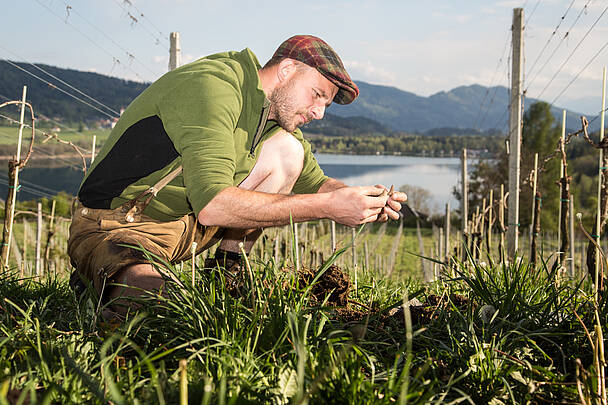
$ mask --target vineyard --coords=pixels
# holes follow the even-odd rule
[[[528,88],[550,63],[583,14],[594,21],[549,81],[541,76],[543,94],[606,12],[584,5],[568,30],[560,26],[576,1],[572,2],[526,72],[523,63],[523,32],[541,1],[537,1],[526,21],[522,8],[514,9],[513,22],[493,77],[503,68],[512,85],[507,108],[496,114],[494,77],[475,115],[473,135],[447,136],[433,132],[412,135],[384,128],[380,133],[370,120],[339,118],[352,128],[317,126],[309,140],[320,151],[345,153],[461,156],[461,179],[451,192],[458,200],[457,208],[448,203],[440,213],[426,212],[415,198],[403,207],[399,220],[350,228],[325,219],[266,229],[249,253],[242,251],[241,273],[234,275],[221,268],[204,267],[217,245],[197,256],[194,243],[190,260],[170,264],[135,245],[167,281],[163,290],[129,298],[131,310],[120,318],[89,284],[81,295],[70,287],[71,264],[66,252],[74,197],[19,177],[38,159],[85,173],[96,157],[96,151],[122,113],[47,72],[42,66],[5,62],[43,82],[37,89],[46,96],[61,90],[63,99],[44,107],[54,113],[72,102],[80,107],[69,112],[74,124],[33,112],[40,106],[29,104],[26,86],[19,101],[0,95],[0,156],[9,163],[0,183],[8,189],[1,212],[4,220],[0,259],[0,404],[335,404],[520,404],[607,404],[605,336],[608,323],[608,260],[605,237],[608,217],[608,139],[605,135],[606,69],[602,84],[602,107],[596,115],[566,123],[566,109],[556,118],[555,103],[608,45],[602,47],[549,104],[541,101],[524,107]],[[149,20],[127,0],[117,2],[132,28]],[[170,69],[179,66],[177,34],[170,34]],[[87,129],[80,114],[92,109],[102,129]],[[78,14],[66,1],[61,23],[69,26]],[[394,111],[381,104],[366,106],[379,113],[398,116]],[[116,83],[108,79],[102,93],[109,99]],[[553,40],[557,43],[547,58],[540,58]],[[133,95],[148,86],[131,82]],[[20,200],[25,191],[37,198]],[[121,62],[108,51],[114,66]],[[124,49],[131,63],[136,57]]]

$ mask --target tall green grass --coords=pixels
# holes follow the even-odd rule
[[[252,260],[238,288],[227,288],[224,274],[218,269],[199,269],[193,287],[189,273],[159,261],[158,268],[182,281],[169,283],[164,293],[139,298],[140,310],[128,313],[125,322],[109,322],[101,317],[104,307],[91,291],[78,298],[68,289],[66,279],[19,280],[13,272],[0,273],[0,403],[152,403],[167,404],[180,403],[179,360],[187,359],[189,403],[216,404],[259,403],[358,403],[508,403],[577,402],[576,359],[589,368],[593,353],[577,314],[592,332],[594,311],[588,284],[562,278],[543,264],[535,269],[520,261],[510,265],[457,264],[457,278],[426,286],[411,280],[385,280],[381,275],[368,271],[358,273],[358,291],[352,291],[350,309],[330,307],[327,302],[311,296],[312,290],[302,283],[293,270],[278,263]],[[605,295],[598,306],[602,322],[606,325]],[[427,311],[419,317],[419,304],[403,305],[415,297]]]

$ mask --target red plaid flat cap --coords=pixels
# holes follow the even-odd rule
[[[333,101],[339,104],[348,104],[355,100],[359,94],[359,90],[357,86],[352,80],[346,70],[340,58],[330,46],[320,38],[309,35],[296,35],[284,41],[275,52],[272,59],[279,58],[290,58],[304,63],[318,70],[321,74],[338,87],[338,91]]]

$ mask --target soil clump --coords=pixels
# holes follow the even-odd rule
[[[349,293],[352,287],[349,276],[345,273],[337,266],[332,265],[322,274],[312,287],[310,291],[311,298],[318,303],[324,303],[329,306],[343,307],[347,306]],[[313,281],[317,273],[313,269],[303,268],[298,271],[298,281],[300,288],[304,288],[310,285]]]

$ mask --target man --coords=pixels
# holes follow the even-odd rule
[[[383,186],[351,187],[324,175],[298,127],[314,119],[321,119],[331,101],[346,105],[358,97],[359,89],[350,78],[337,54],[322,39],[299,34],[283,42],[263,69],[251,50],[215,54],[176,69],[162,76],[131,103],[120,118],[80,187],[71,225],[67,251],[76,270],[73,279],[84,278],[106,299],[138,294],[136,289],[111,286],[112,282],[147,290],[159,289],[165,282],[140,249],[125,246],[138,246],[167,261],[176,262],[189,259],[194,241],[198,253],[221,240],[215,257],[223,267],[231,267],[239,260],[239,241],[248,252],[265,227],[325,218],[350,226],[398,218],[400,203],[406,200],[405,194],[397,192],[389,196]]]

